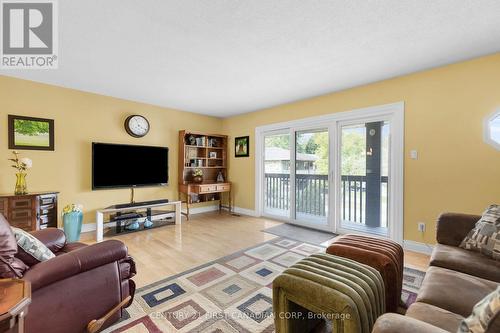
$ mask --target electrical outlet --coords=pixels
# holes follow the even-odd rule
[[[419,222],[418,225],[418,231],[423,233],[424,231],[425,233],[425,223],[421,222]]]

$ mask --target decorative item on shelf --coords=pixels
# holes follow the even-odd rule
[[[187,150],[187,155],[188,159],[195,159],[197,156],[197,148],[190,148],[188,149]]]
[[[219,171],[217,177],[217,182],[224,182],[224,177],[222,171]]]
[[[199,137],[197,138],[196,139],[196,144],[197,146],[204,147],[205,145],[205,137]]]
[[[193,173],[193,180],[195,183],[199,183],[203,182],[203,171],[200,169],[195,169]]]
[[[32,167],[32,160],[28,158],[19,158],[19,154],[17,151],[12,151],[15,157],[8,160],[14,163],[12,166],[14,168],[18,171],[16,174],[16,181],[14,193],[16,195],[24,195],[28,193],[27,191],[26,174],[27,176],[26,170]]]
[[[153,226],[153,222],[146,218],[146,220],[144,222],[144,228],[151,228]]]
[[[138,230],[140,226],[140,225],[138,221],[139,220],[134,220],[130,222],[125,226],[126,231],[127,230]]]
[[[209,157],[214,159],[217,158],[217,152],[210,152],[209,155]]]
[[[249,136],[246,136],[242,137],[236,137],[235,140],[235,157],[249,157]]]
[[[191,145],[196,145],[196,138],[192,135],[191,134],[188,138],[188,144]]]
[[[209,138],[208,142],[208,146],[211,147],[218,147],[218,142],[217,138]]]
[[[46,150],[53,151],[55,150],[54,137],[54,119],[49,119],[12,115],[8,115],[8,129],[9,149],[40,150]]]
[[[82,205],[78,204],[69,204],[63,208],[63,224],[64,232],[66,236],[68,242],[75,242],[79,240],[81,232],[83,219]]]
[[[191,202],[196,203],[200,202],[200,199],[198,194],[196,194],[192,193],[191,195],[190,193],[191,198]]]

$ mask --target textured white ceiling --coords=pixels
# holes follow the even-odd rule
[[[223,117],[256,110],[429,68],[500,51],[500,0],[299,0],[147,0],[59,0],[60,32],[60,61],[58,70],[0,71],[1,74],[142,102],[215,116]]]

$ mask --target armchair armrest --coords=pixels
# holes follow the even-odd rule
[[[387,313],[378,318],[373,328],[372,333],[399,333],[403,332],[422,333],[446,333],[447,331],[422,321],[412,318],[393,313]]]
[[[437,242],[441,244],[453,246],[459,246],[462,241],[470,231],[474,228],[475,224],[482,216],[475,215],[456,213],[444,213],[439,216],[437,223]]]
[[[127,248],[122,242],[115,240],[109,240],[104,242],[91,245],[72,252],[66,253],[49,260],[40,263],[34,266],[26,272],[23,279],[31,282],[32,290],[34,291],[50,284],[106,264],[119,261],[123,259],[127,258]]]
[[[59,252],[66,244],[66,237],[63,231],[57,228],[48,228],[44,229],[31,232],[32,235],[43,243],[48,249],[54,253]]]

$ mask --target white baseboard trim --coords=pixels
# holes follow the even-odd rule
[[[254,217],[258,217],[258,216],[255,210],[248,209],[237,207],[233,207],[233,212],[238,214],[250,216]]]
[[[96,230],[96,223],[84,223],[86,224],[82,224],[82,228],[81,232],[83,233],[86,232],[91,232]]]
[[[403,247],[404,249],[412,251],[430,255],[432,253],[433,247],[432,245],[424,243],[417,242],[409,240],[404,240],[403,243]]]

